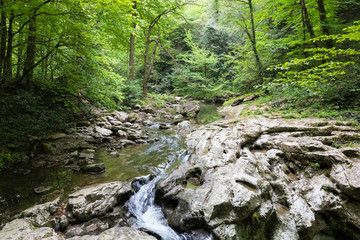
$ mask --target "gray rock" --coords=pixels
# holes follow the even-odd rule
[[[144,123],[143,124],[146,126],[150,126],[154,123],[150,120],[146,120],[142,122]]]
[[[143,134],[141,130],[139,131],[132,131],[128,132],[128,137],[126,137],[130,140],[134,141],[142,138],[142,134]]]
[[[57,235],[53,228],[46,227],[42,227],[38,228],[32,225],[31,221],[27,219],[16,219],[6,224],[4,228],[0,231],[0,239],[5,240],[10,240],[37,239],[60,240],[61,240],[65,239],[61,236]]]
[[[101,135],[107,137],[105,136],[110,136],[112,133],[112,131],[108,129],[101,127],[96,126],[94,130],[96,132],[94,133],[99,133]]]
[[[126,139],[127,137],[127,133],[125,131],[119,130],[117,132],[117,136],[118,136],[122,139]]]
[[[108,223],[105,223],[96,218],[85,223],[76,225],[73,225],[66,230],[65,235],[66,238],[70,238],[78,236],[90,235],[98,235],[105,230],[109,229],[109,227]]]
[[[62,195],[58,197],[53,201],[42,204],[36,205],[32,207],[25,210],[18,215],[19,218],[25,218],[29,219],[38,226],[44,226],[50,221],[51,215],[51,214],[55,213],[58,207],[60,206],[62,198]]]
[[[82,152],[79,154],[79,158],[82,159],[93,159],[94,157],[94,152],[90,152],[84,151],[86,152]]]
[[[146,240],[156,240],[156,238],[146,233],[136,229],[127,227],[115,227],[107,230],[103,232],[99,235],[98,236],[86,235],[85,236],[69,238],[69,240],[108,240],[112,239],[123,240],[133,240],[137,239]]]
[[[124,122],[128,119],[128,115],[127,113],[118,111],[114,111],[113,114],[113,116],[117,119],[122,122]]]
[[[310,120],[297,120],[289,121],[274,119],[248,119],[232,123],[232,119],[216,121],[212,124],[188,130],[186,141],[188,148],[192,150],[191,156],[159,183],[158,188],[163,195],[163,208],[170,225],[185,231],[205,223],[219,239],[311,239],[317,234],[335,230],[343,233],[350,239],[357,239],[360,234],[360,213],[354,207],[360,200],[360,164],[356,159],[352,160],[346,157],[350,154],[326,145],[323,140],[325,134],[332,134],[333,126],[318,127]],[[343,232],[348,223],[355,227],[351,230]],[[188,125],[179,122],[179,130]],[[271,238],[265,234],[265,228],[271,232]],[[333,216],[327,218],[326,223],[321,216]],[[347,195],[351,200],[344,199],[343,194]]]
[[[131,123],[133,123],[139,119],[139,118],[138,114],[134,113],[130,113],[128,116],[127,121]]]
[[[110,211],[119,203],[123,200],[127,198],[131,191],[130,183],[126,182],[113,182],[109,183],[97,185],[87,187],[69,195],[68,208],[72,215],[76,221],[81,222],[88,220],[94,217],[101,216]]]
[[[92,164],[86,165],[82,167],[81,166],[81,171],[84,173],[101,173],[105,171],[105,164],[103,163],[96,163]]]
[[[352,162],[352,164],[338,164],[333,167],[330,175],[332,180],[340,187],[343,192],[349,196],[349,197],[354,198],[360,201],[360,162],[356,161],[357,162]]]
[[[52,189],[52,187],[50,186],[47,187],[41,186],[39,187],[38,187],[34,189],[35,193],[39,193],[37,194],[42,193],[43,193],[48,191]]]
[[[120,145],[125,147],[125,146],[137,144],[135,142],[127,139],[122,139],[120,140],[119,141]]]
[[[200,110],[200,106],[198,102],[187,102],[183,104],[182,104],[181,108],[177,112],[185,116],[192,117],[196,117],[197,114]]]

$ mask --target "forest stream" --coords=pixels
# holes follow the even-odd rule
[[[110,114],[99,113],[101,122],[85,127],[80,127],[75,135],[67,135],[48,143],[55,148],[66,142],[60,139],[86,139],[86,143],[79,141],[84,148],[77,152],[78,159],[66,162],[65,167],[50,167],[42,171],[32,168],[28,174],[10,173],[4,176],[9,184],[1,186],[1,220],[7,223],[0,232],[0,239],[10,239],[25,236],[35,239],[64,239],[79,240],[122,239],[205,240],[216,239],[293,240],[310,239],[314,240],[359,239],[360,233],[359,210],[358,212],[360,182],[358,173],[360,169],[359,150],[353,146],[334,147],[333,142],[343,138],[355,140],[359,138],[359,131],[353,127],[319,119],[284,119],[276,117],[238,117],[244,106],[225,107],[218,114],[214,106],[206,105],[200,108],[193,103],[185,108],[196,111],[198,123],[204,119],[213,119],[204,122],[214,122],[202,125],[176,114],[181,111],[178,104],[168,106],[167,111],[174,113],[171,117],[160,110],[150,114],[146,108],[128,114],[117,112]],[[44,197],[61,189],[65,190],[51,199]],[[117,150],[113,148],[118,143],[131,144]],[[88,169],[100,169],[97,174],[83,173]],[[92,151],[91,146],[101,146]],[[98,167],[105,164],[105,171]],[[121,138],[126,132],[128,139]],[[82,135],[90,133],[91,137]],[[164,122],[155,119],[168,120]]]
[[[126,204],[129,214],[135,217],[133,227],[147,229],[163,239],[191,239],[191,233],[185,234],[179,234],[169,227],[160,207],[156,205],[155,198],[156,184],[168,174],[171,170],[178,166],[189,157],[182,137],[172,129],[160,129],[160,123],[155,123],[142,129],[151,135],[151,139],[157,139],[152,143],[131,145],[124,148],[110,152],[104,148],[98,148],[94,153],[94,161],[104,163],[107,170],[100,174],[84,174],[68,166],[59,166],[44,168],[31,168],[31,166],[23,166],[23,170],[4,173],[0,177],[0,227],[4,226],[14,215],[31,206],[51,200],[51,192],[63,191],[64,197],[63,202],[67,200],[67,196],[73,192],[90,185],[118,181],[127,181],[135,179],[143,179],[142,185],[135,180],[137,191]],[[214,105],[202,104],[198,116],[197,123],[208,123],[214,121],[220,117]],[[207,239],[212,239],[210,234]]]

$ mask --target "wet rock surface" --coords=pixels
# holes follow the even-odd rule
[[[79,222],[83,222],[92,218],[105,215],[108,212],[114,209],[115,206],[128,199],[131,191],[130,183],[124,182],[112,182],[93,186],[89,186],[69,195],[68,205],[68,209],[74,221]]]
[[[187,136],[186,141],[189,148],[193,151],[188,161],[183,163],[158,185],[158,194],[162,201],[162,206],[171,226],[182,231],[188,231],[201,226],[212,231],[220,239],[318,239],[325,236],[335,239],[360,239],[360,211],[353,206],[359,206],[360,159],[356,157],[359,153],[357,148],[338,149],[331,146],[331,140],[343,135],[358,135],[358,130],[334,125],[316,127],[319,120],[290,120],[257,118],[238,120],[231,119],[219,121],[209,125],[194,129]]]

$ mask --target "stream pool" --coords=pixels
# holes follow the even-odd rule
[[[37,168],[32,168],[30,173],[25,175],[13,172],[4,173],[0,175],[0,226],[11,220],[12,216],[37,203],[45,202],[49,193],[63,189],[66,196],[75,190],[81,187],[97,183],[102,183],[114,181],[126,181],[134,178],[152,173],[158,173],[161,168],[165,168],[166,162],[171,158],[176,159],[180,151],[184,151],[185,147],[181,137],[171,130],[166,130],[150,129],[152,136],[159,140],[150,144],[140,144],[128,146],[120,150],[109,152],[102,148],[97,149],[95,156],[95,162],[104,162],[106,169],[104,173],[96,175],[84,174],[67,167]],[[41,187],[50,189],[42,193],[36,193],[35,189]]]

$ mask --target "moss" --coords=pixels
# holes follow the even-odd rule
[[[189,189],[196,189],[200,187],[199,185],[195,185],[193,184],[189,181],[187,181],[186,188]]]

